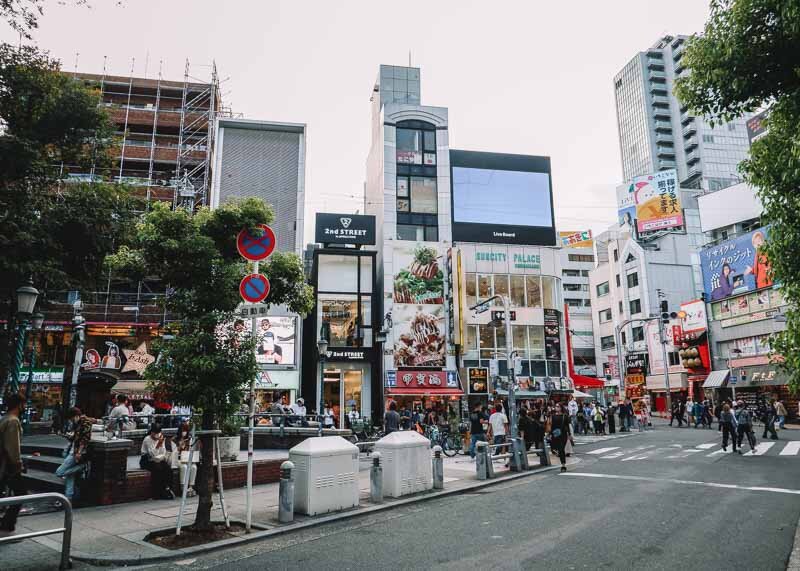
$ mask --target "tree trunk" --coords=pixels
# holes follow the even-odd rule
[[[195,529],[199,531],[211,529],[211,510],[213,503],[214,470],[213,461],[213,437],[203,435],[201,439],[200,456],[201,460],[196,479],[196,489],[199,499],[198,508],[194,525]],[[213,413],[204,412],[202,418],[202,430],[212,430],[214,425]]]

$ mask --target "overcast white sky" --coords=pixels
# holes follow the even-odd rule
[[[410,51],[413,65],[421,68],[423,104],[449,107],[451,148],[551,156],[557,225],[560,230],[603,230],[615,220],[614,188],[621,177],[612,77],[636,52],[644,50],[664,34],[701,32],[709,10],[704,0],[537,1],[407,0],[402,2],[306,0],[126,0],[121,7],[111,0],[90,0],[91,8],[58,5],[54,0],[45,3],[45,15],[33,41],[63,61],[63,68],[79,70],[100,73],[106,55],[109,73],[128,75],[134,57],[134,74],[156,77],[160,59],[166,79],[182,79],[185,59],[191,61],[193,75],[204,80],[210,76],[210,61],[215,60],[222,78],[225,103],[248,118],[307,123],[309,130],[307,185],[312,211],[350,212],[360,207],[369,137],[369,98],[380,64],[407,65]],[[0,40],[19,41],[4,24],[0,24]]]

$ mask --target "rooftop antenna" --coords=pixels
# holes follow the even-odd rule
[[[143,77],[146,79],[147,78],[147,74],[149,62],[149,50],[146,51],[146,56],[144,68],[144,73]]]
[[[408,66],[409,68],[412,67],[412,60],[411,51],[409,48],[408,57]]]

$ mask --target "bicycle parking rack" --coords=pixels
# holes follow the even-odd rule
[[[63,533],[62,542],[61,557],[59,569],[63,570],[71,568],[70,556],[72,525],[72,508],[71,503],[67,497],[58,493],[42,493],[4,498],[0,498],[0,508],[5,507],[39,502],[47,500],[58,500],[64,508],[64,527],[12,535],[0,539],[0,545],[52,534]]]

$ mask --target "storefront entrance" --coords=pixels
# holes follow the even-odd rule
[[[365,374],[362,368],[342,363],[334,363],[330,366],[326,365],[324,373],[323,397],[326,404],[332,407],[334,414],[334,422],[337,428],[349,428],[348,416],[354,409],[360,417],[369,416],[369,412],[365,409],[365,405],[368,409],[368,398],[365,398]]]

